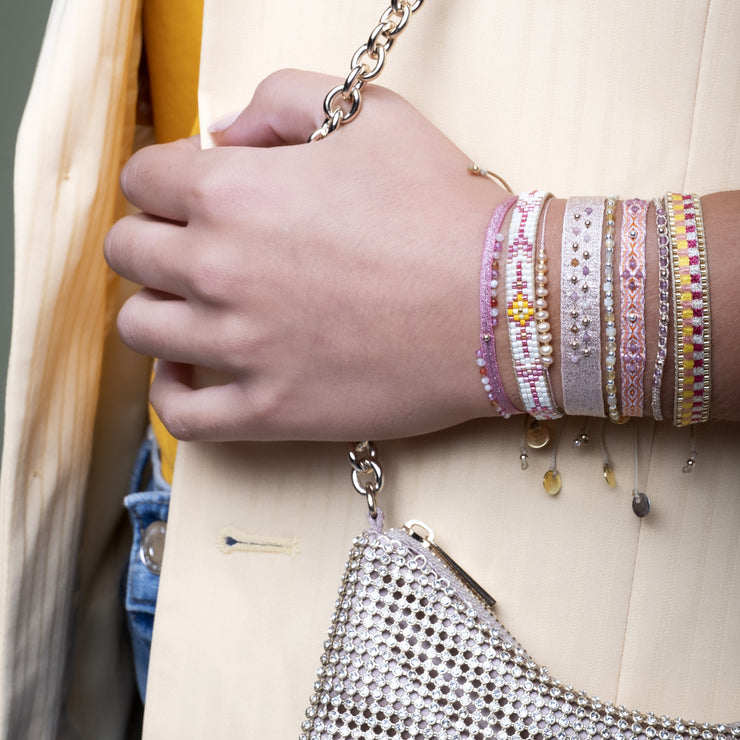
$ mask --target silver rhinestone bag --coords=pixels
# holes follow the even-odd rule
[[[420,522],[409,522],[404,528],[382,532],[382,515],[379,510],[374,526],[355,539],[346,567],[314,689],[300,736],[301,740],[323,740],[347,738],[443,738],[447,740],[590,738],[681,740],[691,738],[714,740],[740,738],[740,724],[724,725],[701,724],[640,713],[597,700],[560,683],[526,653],[492,613],[494,600],[435,544],[433,532]]]

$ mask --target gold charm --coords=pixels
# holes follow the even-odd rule
[[[616,477],[614,472],[609,463],[604,463],[603,468],[603,473],[606,483],[612,488],[616,486]]]
[[[546,492],[552,496],[556,495],[560,492],[562,485],[561,477],[559,473],[556,469],[550,469],[543,475],[543,486]]]
[[[528,423],[526,429],[526,441],[530,448],[538,449],[546,446],[550,438],[550,434],[548,428],[537,419],[531,419]]]

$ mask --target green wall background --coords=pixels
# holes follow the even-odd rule
[[[0,28],[0,94],[2,102],[2,113],[0,117],[0,386],[4,398],[11,324],[13,272],[13,245],[12,188],[14,152],[16,135],[31,82],[52,0],[1,0],[2,10]],[[0,404],[0,430],[4,424],[4,404]]]

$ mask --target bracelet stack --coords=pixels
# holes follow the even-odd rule
[[[523,410],[538,420],[557,419],[563,414],[555,399],[550,374],[554,363],[559,362],[563,409],[569,415],[607,416],[617,424],[642,415],[646,402],[656,421],[663,418],[661,396],[672,321],[675,373],[673,423],[680,427],[709,420],[711,395],[711,329],[707,248],[699,197],[668,192],[664,201],[626,200],[618,207],[618,197],[572,197],[566,202],[562,228],[560,287],[560,356],[554,355],[548,303],[548,261],[544,236],[549,193],[534,191],[503,201],[493,213],[486,237],[481,270],[481,332],[476,361],[488,402],[504,418]],[[494,337],[500,306],[505,304],[509,345],[519,399],[509,399],[501,381]],[[646,248],[648,213],[653,208],[657,233],[657,275],[648,275]],[[657,284],[657,327],[646,325],[646,285]],[[646,357],[646,330],[657,333],[657,352],[650,367]],[[507,239],[503,223],[510,214]]]

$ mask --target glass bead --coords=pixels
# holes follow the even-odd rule
[[[546,472],[543,477],[543,486],[546,492],[551,495],[556,495],[560,492],[562,485],[561,476],[557,470],[551,469]]]

